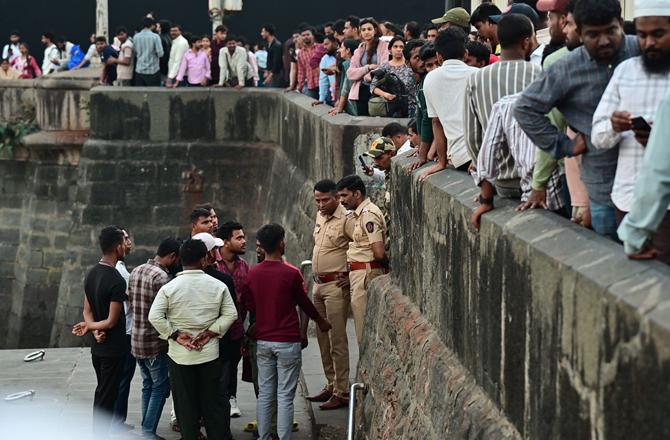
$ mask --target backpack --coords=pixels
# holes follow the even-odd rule
[[[399,77],[395,74],[382,69],[379,69],[373,72],[373,76],[378,79],[376,87],[386,92],[396,96],[395,100],[390,101],[380,96],[371,97],[368,103],[368,111],[371,116],[375,116],[401,118],[407,117],[409,112],[409,93],[406,86]]]
[[[68,62],[67,67],[69,70],[73,69],[78,66],[85,57],[84,53],[79,45],[74,45],[70,50],[70,58]]]

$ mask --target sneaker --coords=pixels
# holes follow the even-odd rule
[[[230,400],[230,416],[233,418],[238,418],[241,416],[241,412],[238,406],[237,402],[236,397],[231,397]]]

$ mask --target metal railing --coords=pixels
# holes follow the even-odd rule
[[[362,390],[367,391],[367,386],[363,383],[354,383],[350,388],[349,412],[348,421],[348,431],[347,440],[354,440],[355,434],[355,420],[356,394],[356,390]]]

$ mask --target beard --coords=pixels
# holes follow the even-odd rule
[[[644,52],[642,56],[643,65],[646,71],[651,74],[665,74],[670,72],[670,53],[665,53],[662,57],[654,59],[649,57],[648,52]]]

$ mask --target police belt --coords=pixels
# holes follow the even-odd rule
[[[322,275],[315,274],[313,278],[316,284],[324,284],[340,280],[343,277],[347,277],[349,273],[345,272],[339,272],[335,273],[331,273]]]
[[[349,262],[348,265],[350,271],[380,269],[384,270],[385,274],[389,270],[380,263],[376,261],[372,262]]]

